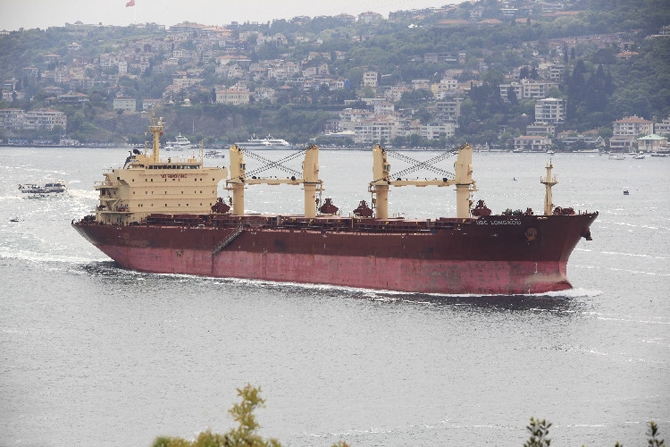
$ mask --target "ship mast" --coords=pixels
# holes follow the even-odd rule
[[[233,195],[233,203],[232,214],[240,216],[244,214],[244,195],[246,168],[243,154],[236,144],[230,147],[230,180],[227,181],[227,188],[232,189]]]
[[[305,152],[305,156],[302,166],[302,178],[298,178],[294,175],[289,178],[283,179],[274,177],[270,178],[255,177],[247,178],[246,173],[246,165],[243,152],[237,145],[231,145],[230,150],[230,178],[227,182],[227,189],[232,190],[233,196],[233,202],[232,215],[244,216],[244,191],[245,185],[265,184],[272,185],[286,184],[297,185],[303,184],[304,194],[304,216],[311,218],[316,217],[316,193],[322,191],[322,182],[319,178],[318,149],[317,145],[310,145]],[[268,162],[268,167],[283,168],[282,161],[271,161],[257,155],[255,157]]]
[[[153,149],[151,157],[153,163],[157,163],[160,162],[160,137],[163,132],[163,122],[161,117],[157,120],[153,113],[151,119],[151,123],[149,126],[149,130],[153,135]]]
[[[376,209],[376,217],[379,219],[388,219],[388,196],[390,181],[389,177],[390,173],[390,164],[388,163],[386,151],[379,145],[373,146],[373,176],[374,180],[370,184],[371,191],[373,192],[373,204]]]
[[[471,185],[475,185],[472,176],[473,169],[472,162],[472,148],[469,144],[465,144],[459,148],[457,159],[454,165],[455,173],[455,180],[457,196],[457,218],[464,218],[470,217],[470,201]]]
[[[312,218],[316,216],[316,192],[321,190],[322,183],[319,179],[318,148],[316,145],[310,145],[307,150],[302,166],[303,170],[303,178],[302,180],[304,192],[304,205],[305,209],[304,213],[306,217]]]
[[[470,194],[475,188],[475,183],[472,177],[472,146],[465,144],[458,149],[457,161],[454,163],[455,175],[453,179],[446,178],[430,180],[390,180],[390,165],[387,160],[387,152],[379,145],[373,146],[373,172],[374,180],[369,185],[369,190],[373,195],[373,203],[376,208],[376,219],[388,219],[388,198],[389,186],[401,186],[412,185],[420,187],[431,186],[436,186],[440,187],[456,185],[457,205],[457,218],[470,218]],[[427,166],[428,162],[418,163],[418,166]]]
[[[551,159],[546,167],[546,178],[541,178],[541,183],[545,185],[544,215],[551,215],[553,211],[552,187],[558,183],[555,176],[552,177],[552,171],[553,165]]]

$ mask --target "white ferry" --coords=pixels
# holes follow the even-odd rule
[[[294,148],[290,143],[283,139],[274,138],[269,135],[264,138],[252,138],[244,142],[239,142],[234,144],[239,148],[245,150],[275,150],[280,149],[291,150]]]
[[[36,184],[37,183],[25,184],[19,184],[18,188],[21,193],[28,194],[29,197],[47,197],[57,195],[67,191],[67,184],[63,179],[58,181]]]

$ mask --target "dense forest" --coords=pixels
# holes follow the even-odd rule
[[[524,130],[524,117],[533,115],[534,101],[501,97],[498,86],[522,66],[520,78],[537,76],[537,70],[545,61],[556,60],[565,65],[564,81],[550,95],[567,100],[567,119],[563,128],[579,132],[596,129],[605,138],[611,133],[612,121],[632,115],[658,121],[670,116],[670,36],[651,38],[670,23],[670,11],[665,0],[582,0],[564,3],[564,14],[537,15],[531,10],[510,19],[500,15],[500,3],[495,0],[462,3],[442,14],[432,10],[392,13],[388,20],[348,23],[334,17],[274,21],[264,24],[241,23],[234,31],[233,38],[248,32],[269,35],[281,33],[287,37],[289,45],[278,45],[273,42],[258,45],[254,38],[235,41],[235,53],[247,55],[251,62],[279,59],[315,64],[325,60],[331,77],[349,79],[352,89],[332,90],[326,85],[307,91],[295,84],[249,78],[244,81],[251,92],[262,87],[278,88],[279,94],[275,103],[255,102],[240,106],[214,103],[214,86],[232,85],[237,81],[216,76],[214,60],[180,62],[180,69],[199,68],[203,82],[195,89],[181,92],[170,105],[162,105],[160,113],[170,125],[167,132],[181,132],[210,143],[230,143],[254,135],[279,134],[296,143],[317,138],[344,107],[371,107],[357,100],[375,95],[375,91],[362,87],[363,72],[372,69],[380,73],[378,91],[419,78],[438,83],[445,72],[456,71],[458,81],[480,81],[464,95],[456,136],[438,144],[497,142],[504,145]],[[56,129],[48,134],[67,134],[82,141],[142,141],[145,121],[112,109],[112,99],[121,93],[136,99],[159,98],[172,81],[171,74],[157,71],[154,64],[165,56],[159,52],[140,76],[121,76],[113,67],[94,72],[88,67],[86,75],[96,82],[76,88],[90,99],[84,104],[55,103],[39,78],[26,75],[24,67],[37,66],[42,70],[55,70],[58,65],[73,65],[81,58],[91,62],[142,42],[161,40],[170,32],[156,25],[142,27],[60,27],[14,31],[0,35],[0,77],[17,80],[15,90],[23,95],[3,95],[0,108],[38,109],[46,106],[67,113],[67,129]],[[405,93],[395,105],[397,110],[411,110],[411,117],[427,124],[435,119],[430,90]],[[426,53],[464,54],[464,59],[428,62],[423,58]],[[621,43],[611,42],[606,45],[580,37],[621,33]],[[467,20],[477,13],[483,19],[498,19],[486,26]],[[436,144],[415,138],[395,142],[406,144]],[[195,50],[196,39],[178,44],[182,49]],[[73,41],[82,47],[76,54],[67,50]],[[58,55],[58,62],[43,63],[48,54]],[[631,52],[631,58],[617,58],[620,52]],[[338,52],[346,54],[344,58],[334,56]]]

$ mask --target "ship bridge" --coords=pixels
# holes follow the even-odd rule
[[[205,167],[203,163],[204,154],[201,146],[199,157],[194,156],[184,159],[174,158],[160,159],[160,136],[163,130],[163,121],[153,116],[149,129],[153,135],[152,151],[145,147],[144,152],[135,149],[126,159],[123,167],[104,172],[104,181],[94,184],[100,195],[100,202],[96,210],[97,220],[102,223],[123,224],[138,223],[151,214],[209,214],[217,201],[218,184],[229,175],[227,169],[220,167]]]

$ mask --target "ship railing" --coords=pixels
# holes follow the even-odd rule
[[[388,220],[390,221],[380,221],[369,219],[350,218],[328,219],[307,219],[303,218],[297,219],[284,219],[276,229],[293,231],[298,230],[306,230],[328,232],[359,232],[385,234],[412,233],[419,233],[423,232],[428,233],[432,231],[432,225],[430,220],[406,221]]]
[[[155,214],[146,217],[144,221],[147,225],[176,226],[183,227],[234,228],[243,227],[252,230],[271,229],[281,231],[354,232],[374,233],[378,234],[421,233],[431,233],[438,229],[457,229],[472,222],[460,219],[414,220],[380,220],[351,217],[323,218],[307,218],[299,216],[269,216],[259,215],[255,216],[214,215],[190,215]]]
[[[111,181],[108,181],[107,180],[103,181],[96,181],[94,182],[94,186],[95,188],[108,187],[113,187],[117,186]]]
[[[192,227],[203,226],[208,223],[206,216],[196,215],[190,215],[184,214],[180,215],[162,214],[155,214],[146,217],[145,220],[146,224],[151,225],[173,226],[188,227]]]

